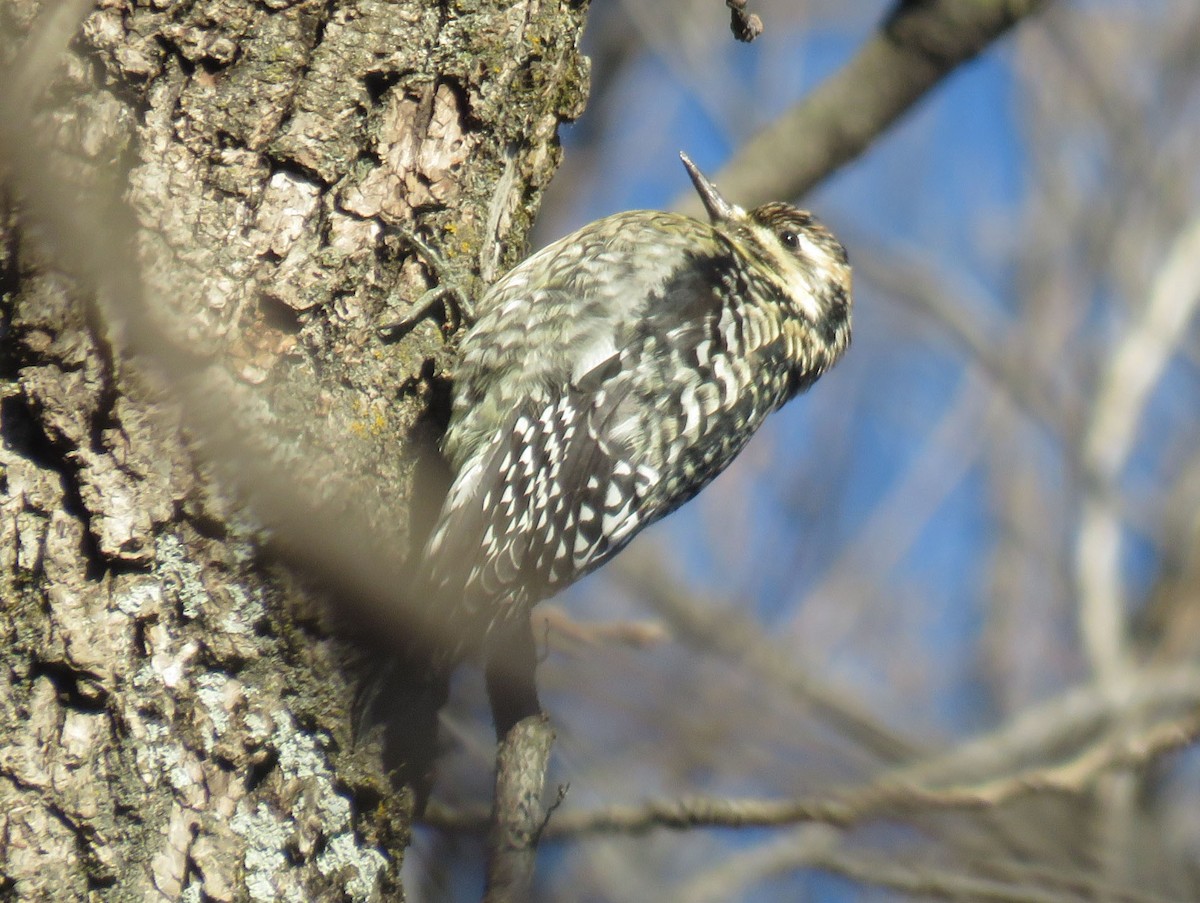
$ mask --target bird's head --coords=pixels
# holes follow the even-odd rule
[[[849,344],[851,331],[852,278],[846,250],[833,234],[809,213],[783,202],[771,202],[748,211],[728,202],[687,156],[681,153],[681,157],[714,227],[755,265],[757,276],[770,284],[793,316],[803,324],[812,341],[820,346],[806,351],[816,352],[821,360],[812,362],[822,371],[835,362]]]

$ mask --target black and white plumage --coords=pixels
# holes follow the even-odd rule
[[[492,286],[479,303],[478,318],[463,337],[445,453],[456,475],[425,551],[430,583],[441,604],[451,605],[462,647],[474,646],[495,623],[525,615],[531,606],[606,562],[642,529],[688,501],[734,459],[769,413],[812,384],[842,355],[850,340],[851,273],[843,246],[805,211],[774,202],[748,212],[728,203],[684,155],[685,164],[711,218],[708,223],[677,214],[647,211],[625,212],[596,221],[528,258]]]

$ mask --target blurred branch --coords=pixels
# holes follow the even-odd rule
[[[801,103],[744,145],[715,177],[725,193],[748,207],[773,199],[799,197],[837,168],[857,157],[885,130],[958,66],[976,56],[1017,22],[1041,9],[1047,0],[977,0],[968,4],[951,0],[901,1],[850,62],[810,93]],[[696,215],[702,211],[693,195],[678,201],[679,209]]]
[[[535,636],[561,638],[563,647],[578,646],[620,645],[636,648],[645,648],[660,645],[670,639],[670,634],[660,622],[652,620],[579,621],[573,618],[563,606],[550,602],[542,602],[530,614]]]
[[[983,780],[989,775],[1011,773],[1022,768],[1024,763],[1048,758],[1064,747],[1095,735],[1117,720],[1134,717],[1148,721],[1174,719],[1178,712],[1200,705],[1200,672],[1192,666],[1166,670],[1145,670],[1130,682],[1122,699],[1114,703],[1091,682],[1074,688],[1042,704],[1025,709],[996,729],[967,740],[942,754],[922,760],[896,772],[893,777],[902,783],[923,784],[951,780],[963,783]]]
[[[804,670],[790,653],[771,640],[756,622],[737,613],[740,606],[725,606],[703,601],[664,578],[660,562],[642,543],[625,551],[614,571],[616,577],[631,585],[667,621],[672,634],[707,652],[748,667],[810,706],[816,716],[825,720],[844,735],[887,762],[905,761],[922,751],[918,745],[881,724],[875,717]]]
[[[861,882],[908,890],[915,879],[926,881],[925,896],[937,896],[942,884],[952,899],[959,899],[962,879],[977,883],[981,879],[958,874],[949,879],[949,873],[911,865],[911,853],[902,850],[891,860],[838,849],[836,843],[840,835],[833,829],[809,825],[781,835],[778,839],[738,853],[691,878],[672,896],[688,903],[720,903],[737,898],[751,886],[802,869],[824,869]],[[1023,860],[993,857],[975,867],[987,873],[986,888],[996,888],[1002,900],[1090,901],[1103,897],[1128,903],[1162,903],[1163,898],[1105,884],[1086,868],[1036,867]],[[967,899],[979,899],[974,893],[967,893]]]
[[[1101,378],[1082,450],[1088,490],[1082,502],[1074,560],[1080,631],[1086,656],[1096,682],[1104,692],[1117,697],[1123,694],[1133,666],[1128,645],[1129,626],[1122,574],[1122,524],[1114,490],[1135,442],[1135,433],[1150,394],[1182,339],[1200,298],[1200,216],[1187,223],[1170,247],[1139,316],[1117,342]],[[1129,863],[1131,813],[1136,805],[1137,786],[1129,773],[1112,774],[1101,791],[1097,815],[1100,820],[1101,860],[1105,875],[1122,881]],[[1131,733],[1140,725],[1130,724]]]
[[[775,875],[808,867],[834,852],[842,834],[835,829],[819,825],[806,825],[790,831],[781,832],[774,838],[735,853],[688,877],[687,881],[677,888],[673,888],[672,898],[685,903],[722,903],[741,898],[749,888]]]
[[[1200,300],[1200,216],[1185,225],[1168,252],[1140,316],[1123,334],[1111,354],[1096,397],[1082,452],[1092,490],[1084,500],[1075,559],[1075,572],[1079,595],[1080,628],[1089,662],[1098,679],[1111,685],[1120,679],[1126,667],[1125,616],[1121,572],[1121,522],[1113,498],[1113,487],[1132,449],[1137,425],[1150,394],[1182,338]]]
[[[880,886],[928,899],[969,900],[993,900],[1005,903],[1059,903],[1094,899],[1101,894],[1103,899],[1125,903],[1167,903],[1166,899],[1131,890],[1085,881],[1086,887],[1057,891],[1049,888],[1056,881],[1043,875],[1039,878],[1018,876],[1007,880],[955,872],[929,864],[915,864],[907,858],[900,862],[895,859],[838,851],[810,857],[801,864],[807,867],[830,872],[860,883]],[[1061,883],[1079,886],[1080,882],[1067,876]]]
[[[1164,558],[1156,584],[1137,629],[1139,645],[1149,656],[1150,663],[1159,666],[1189,661],[1200,655],[1200,526],[1200,454],[1194,454],[1178,480],[1171,486],[1165,512],[1162,539]]]
[[[962,744],[958,749],[886,775],[864,787],[813,799],[787,800],[709,798],[668,799],[558,814],[548,826],[547,837],[606,832],[636,833],[658,828],[776,826],[815,822],[844,828],[871,818],[888,817],[930,808],[968,810],[992,808],[1033,793],[1077,794],[1086,790],[1100,776],[1116,768],[1139,767],[1171,751],[1193,743],[1200,734],[1200,676],[1194,668],[1145,674],[1119,705],[1111,702],[1090,684],[1031,711],[1004,728]],[[454,810],[432,802],[426,814],[427,823],[445,830],[481,833],[488,827],[486,812]],[[1094,732],[1101,722],[1113,722],[1114,727],[1061,764],[1021,768],[1014,763],[1034,758],[1046,758],[1071,739]],[[990,776],[942,787],[948,776],[965,767],[993,769]],[[1152,723],[1140,731],[1126,733],[1120,724],[1136,717]],[[1189,708],[1183,715],[1164,715],[1163,709]]]
[[[566,812],[552,819],[546,835],[555,838],[590,833],[639,833],[658,828],[685,829],[700,827],[770,827],[812,822],[845,828],[871,819],[909,814],[926,809],[990,809],[1034,793],[1078,794],[1088,789],[1099,776],[1115,768],[1138,767],[1195,741],[1200,734],[1200,714],[1194,712],[1153,725],[1131,737],[1114,737],[1088,747],[1076,757],[1056,766],[1026,769],[981,782],[947,787],[932,787],[898,782],[889,777],[859,790],[810,800],[778,800],[715,798],[660,799],[583,811]],[[481,832],[487,822],[474,813],[457,814],[431,805],[426,821],[441,828]]]
[[[25,116],[44,93],[61,61],[62,55],[85,17],[94,7],[92,0],[66,0],[48,8],[38,19],[33,30],[24,42],[18,55],[4,75],[5,89],[0,97],[0,115],[7,117]],[[32,146],[26,145],[31,153],[35,152]]]

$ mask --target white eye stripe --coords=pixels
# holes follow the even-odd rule
[[[813,288],[813,271],[832,265],[828,252],[815,243],[801,230],[790,230],[796,235],[798,243],[796,250],[786,248],[774,230],[756,224],[751,227],[756,231],[758,242],[770,258],[771,265],[767,271],[768,277],[777,283],[792,300],[799,305],[803,314],[814,321],[822,316],[822,310],[816,300]]]
[[[823,248],[815,243],[806,235],[802,232],[795,232],[797,240],[796,248],[808,258],[816,263],[825,264],[830,258],[829,253]]]

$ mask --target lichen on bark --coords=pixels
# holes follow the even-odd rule
[[[0,379],[0,732],[0,891],[20,899],[379,899],[399,896],[399,867],[412,814],[412,794],[389,785],[374,751],[356,742],[351,722],[354,647],[331,631],[326,597],[281,563],[269,540],[288,531],[257,509],[239,476],[268,472],[294,489],[293,505],[340,503],[377,539],[404,546],[420,439],[437,432],[427,385],[452,369],[453,346],[433,322],[386,346],[376,334],[437,278],[403,234],[416,230],[446,258],[452,277],[469,291],[514,263],[559,155],[554,129],[582,109],[587,65],[575,47],[585,10],[573,3],[382,2],[106,0],[88,15],[32,112],[46,172],[71,189],[83,216],[103,212],[124,240],[112,265],[136,269],[142,313],[163,331],[165,352],[130,344],[129,299],[107,298],[86,257],[39,219],[20,165],[8,171],[0,230]],[[10,66],[46,3],[0,2],[0,66]],[[163,376],[176,347],[204,364],[184,391]],[[235,441],[224,445],[206,433],[219,417]]]

